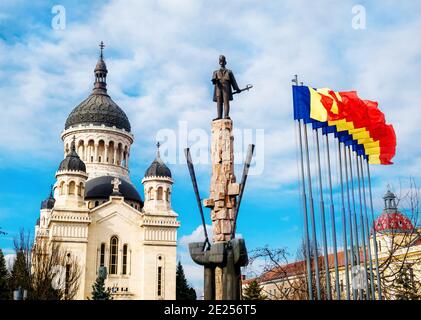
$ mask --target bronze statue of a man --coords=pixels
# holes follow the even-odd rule
[[[217,118],[213,120],[222,119],[222,109],[224,109],[224,118],[229,120],[230,101],[233,100],[233,93],[232,89],[234,89],[236,94],[242,91],[238,86],[236,80],[232,71],[226,68],[226,59],[224,55],[220,55],[219,58],[220,69],[213,72],[212,81],[214,85],[214,92],[213,101],[217,103]]]

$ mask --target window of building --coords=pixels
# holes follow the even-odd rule
[[[64,187],[65,183],[63,180],[60,184],[60,188],[59,186],[60,191],[60,195],[64,195],[65,194]]]
[[[161,296],[162,294],[162,267],[160,266],[158,266],[157,275],[157,296]]]
[[[71,195],[75,195],[75,190],[76,186],[74,181],[71,181],[69,184],[69,194]]]
[[[110,241],[110,254],[109,269],[110,274],[117,274],[118,258],[118,238],[115,236],[113,236]]]
[[[122,274],[127,274],[127,259],[128,245],[126,244],[124,244],[123,249],[123,255],[122,259],[123,257],[122,266]]]
[[[83,184],[84,183],[80,182],[77,189],[77,194],[80,196],[82,196],[83,190]]]
[[[65,282],[65,296],[67,296],[69,290],[69,286],[70,276],[71,266],[70,264],[66,264]]]
[[[100,249],[100,267],[103,267],[105,264],[105,243],[102,243]]]
[[[159,187],[157,191],[157,200],[163,200],[163,188],[161,187]]]
[[[378,244],[378,250],[381,251],[382,250],[381,246],[381,242],[379,239]]]

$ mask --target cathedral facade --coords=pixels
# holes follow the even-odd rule
[[[102,266],[106,268],[107,274],[105,285],[112,293],[112,299],[175,299],[176,267],[176,247],[178,222],[176,213],[171,208],[171,195],[173,183],[171,172],[161,159],[159,153],[159,144],[155,159],[146,171],[142,181],[144,192],[144,202],[131,180],[129,173],[129,163],[131,146],[134,140],[129,120],[125,113],[109,96],[106,87],[107,70],[101,46],[101,54],[95,68],[95,81],[92,93],[69,114],[61,137],[64,147],[64,158],[61,162],[56,173],[56,181],[50,196],[41,203],[40,217],[35,228],[35,241],[42,239],[57,244],[77,260],[82,272],[78,292],[74,299],[84,299],[91,298],[92,287]]]

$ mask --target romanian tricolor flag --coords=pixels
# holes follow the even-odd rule
[[[333,133],[339,140],[352,148],[358,155],[362,155],[369,160],[369,164],[392,164],[391,159],[394,157],[396,148],[396,137],[393,126],[385,123],[385,116],[378,108],[377,102],[360,99],[355,91],[341,92],[337,92],[327,88],[316,89],[306,86],[293,86],[294,120],[302,120],[306,123],[312,123],[314,129],[321,128],[324,134]]]

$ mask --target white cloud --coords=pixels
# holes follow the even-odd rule
[[[205,241],[205,237],[204,230],[202,225],[199,225],[191,234],[185,235],[180,238],[179,243],[184,246],[188,246],[189,243],[197,242],[201,242]],[[206,225],[206,230],[210,241],[212,241],[212,226],[210,225]]]
[[[49,30],[34,34],[24,41],[11,44],[0,40],[0,67],[2,78],[8,80],[0,87],[2,116],[0,122],[1,147],[5,151],[12,151],[17,158],[30,152],[38,160],[56,154],[61,149],[58,137],[67,115],[89,92],[92,85],[92,71],[96,58],[96,44],[103,39],[107,46],[105,53],[109,69],[109,92],[129,116],[136,139],[135,148],[143,149],[145,144],[153,142],[156,132],[162,128],[176,128],[177,121],[188,120],[190,128],[199,127],[207,130],[215,108],[210,99],[211,87],[209,80],[211,71],[216,67],[218,54],[223,53],[227,55],[229,67],[233,68],[241,85],[254,83],[253,90],[237,97],[233,104],[232,115],[238,128],[265,128],[265,172],[256,179],[255,188],[277,188],[284,183],[291,183],[296,179],[295,148],[292,117],[290,82],[293,74],[298,73],[306,83],[316,86],[330,86],[336,89],[358,89],[363,97],[380,100],[390,122],[394,123],[397,130],[399,159],[411,165],[401,167],[401,175],[415,172],[410,169],[414,157],[413,138],[421,133],[418,125],[421,113],[417,111],[420,63],[416,57],[421,53],[421,45],[414,40],[420,27],[419,19],[403,22],[396,28],[375,28],[371,11],[367,13],[368,27],[364,32],[351,29],[351,0],[339,4],[328,1],[322,6],[302,1],[270,2],[256,6],[253,1],[224,4],[224,10],[219,10],[220,2],[211,3],[183,0],[183,5],[169,1],[127,1],[115,0],[95,9],[86,21],[68,22],[67,29],[59,33]],[[335,11],[325,10],[326,5]],[[330,21],[326,25],[319,21]]]

